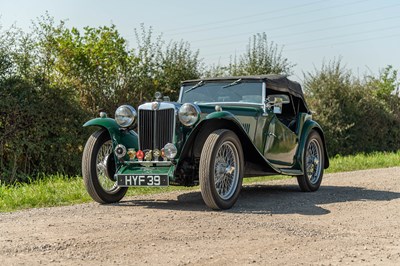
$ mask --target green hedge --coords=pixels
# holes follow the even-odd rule
[[[89,133],[82,128],[83,122],[90,117],[79,106],[66,90],[55,89],[47,86],[40,86],[15,78],[7,78],[0,83],[0,108],[1,112],[0,121],[0,166],[1,170],[0,175],[2,181],[8,183],[18,181],[27,181],[29,176],[34,176],[40,173],[62,173],[70,175],[80,174],[80,159],[84,143]]]
[[[361,80],[354,77],[350,71],[342,67],[340,61],[325,65],[319,70],[306,76],[305,86],[309,107],[315,112],[314,117],[321,125],[325,132],[328,150],[331,155],[342,154],[340,155],[356,154],[362,152],[369,153],[375,151],[396,151],[400,149],[400,97],[393,93],[397,85],[397,72],[388,67],[378,79],[365,77]],[[390,83],[385,83],[385,77],[390,71],[395,77]]]

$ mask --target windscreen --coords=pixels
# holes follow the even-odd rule
[[[262,104],[263,101],[262,96],[262,82],[245,82],[237,83],[230,81],[226,82],[206,82],[202,84],[195,84],[185,85],[183,88],[183,92],[180,101],[182,103],[201,103],[224,102],[236,102],[251,103]]]

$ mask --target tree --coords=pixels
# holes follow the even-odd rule
[[[202,64],[199,58],[199,51],[192,51],[189,43],[182,41],[170,41],[167,46],[161,35],[153,37],[153,32],[151,27],[147,29],[142,24],[140,29],[135,29],[135,34],[137,43],[137,47],[134,52],[139,62],[136,73],[138,74],[139,81],[137,85],[140,86],[138,95],[141,102],[145,100],[152,100],[155,91],[159,91],[165,95],[170,96],[172,100],[177,99],[179,93],[180,83],[183,80],[200,78],[201,74],[201,68]]]
[[[400,82],[398,78],[398,71],[394,69],[392,65],[389,65],[382,70],[381,69],[378,77],[371,76],[367,76],[368,81],[369,85],[373,86],[374,87],[374,91],[377,97],[381,98],[390,97],[390,95],[398,95],[399,91]]]
[[[74,88],[82,106],[93,114],[97,113],[99,108],[112,112],[122,102],[126,102],[131,94],[129,89],[132,87],[134,74],[132,70],[137,63],[136,59],[128,49],[126,41],[119,33],[114,25],[110,27],[105,26],[97,28],[85,27],[82,35],[77,28],[68,29],[64,28],[57,32],[54,41],[56,45],[55,52],[56,62],[54,67],[55,75],[55,82],[60,85]]]
[[[231,62],[226,66],[215,65],[208,69],[205,76],[230,76],[251,75],[274,74],[284,74],[289,75],[292,73],[292,69],[295,65],[289,62],[289,60],[282,55],[283,47],[279,48],[277,44],[272,41],[268,41],[266,33],[258,33],[251,37],[246,48],[246,52],[238,56],[231,56]]]

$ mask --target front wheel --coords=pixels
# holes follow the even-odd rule
[[[324,166],[325,157],[324,156],[324,145],[320,136],[317,132],[313,130],[309,135],[306,143],[303,160],[303,170],[304,174],[300,176],[297,176],[298,183],[302,191],[307,192],[312,192],[318,190],[322,181]]]
[[[199,177],[202,197],[207,206],[215,210],[228,209],[232,207],[238,199],[242,184],[244,165],[244,158],[241,143],[235,133],[229,130],[221,129],[213,132],[209,135],[202,149],[199,168]]]
[[[94,201],[101,203],[112,203],[120,201],[126,193],[128,188],[122,187],[118,187],[116,181],[114,180],[114,176],[116,168],[115,163],[112,143],[108,131],[104,129],[100,129],[92,134],[89,138],[84,149],[82,161],[82,173],[85,186],[87,191]]]

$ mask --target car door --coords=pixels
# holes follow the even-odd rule
[[[298,139],[296,134],[280,121],[276,115],[270,109],[268,112],[268,117],[265,121],[263,133],[264,133],[265,144],[264,145],[264,157],[273,164],[281,168],[285,168],[291,166],[294,162],[294,158],[298,145]]]

